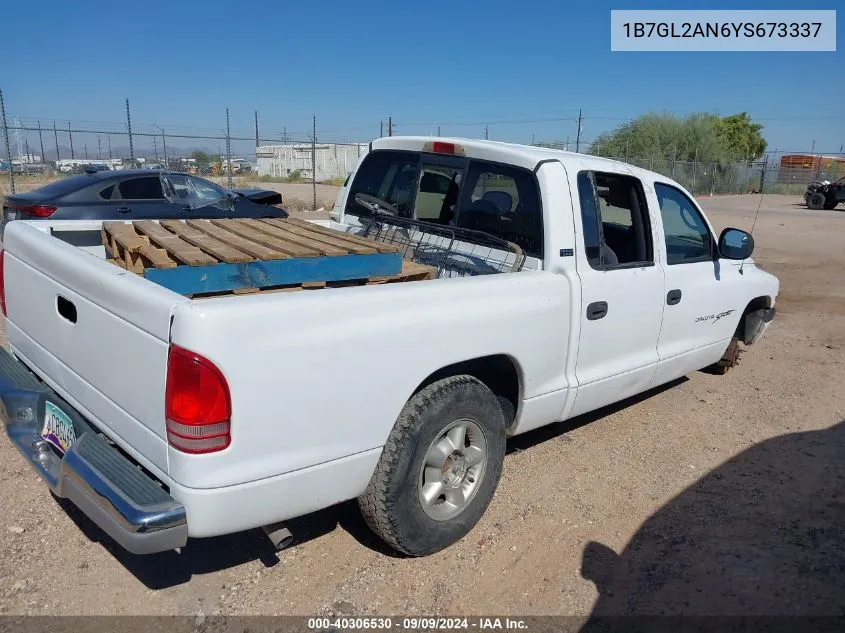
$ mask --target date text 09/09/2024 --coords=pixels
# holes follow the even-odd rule
[[[389,630],[394,628],[398,630],[421,631],[450,630],[527,630],[528,626],[525,620],[511,618],[487,617],[468,618],[464,617],[405,617],[400,620],[388,617],[322,617],[308,619],[307,625],[309,630]]]

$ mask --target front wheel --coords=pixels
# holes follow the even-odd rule
[[[488,387],[473,377],[462,375],[440,380],[422,389],[408,401],[389,436],[374,474],[359,503],[364,519],[374,532],[395,549],[412,556],[428,555],[448,547],[463,538],[478,522],[488,507],[500,479],[505,451],[505,419],[497,398]]]
[[[809,209],[814,210],[822,210],[826,201],[824,194],[816,192],[817,193],[813,193],[808,197],[806,202]]]

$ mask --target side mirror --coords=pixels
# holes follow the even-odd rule
[[[733,228],[726,228],[721,233],[718,244],[718,248],[720,256],[726,259],[737,260],[743,260],[750,257],[754,248],[754,240],[751,234],[739,229]]]

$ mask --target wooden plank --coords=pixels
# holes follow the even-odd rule
[[[310,251],[315,251],[319,254],[325,256],[335,256],[344,255],[349,253],[348,249],[334,246],[321,242],[318,242],[258,220],[239,220],[238,223],[248,223],[249,227],[273,237],[298,246],[306,248]]]
[[[103,229],[117,242],[125,249],[131,253],[136,253],[145,245],[149,244],[149,241],[145,236],[139,235],[131,225],[116,221],[103,222]]]
[[[172,268],[177,266],[177,262],[169,257],[166,250],[155,247],[152,244],[148,244],[141,248],[139,252],[145,264],[148,264],[155,268]]]
[[[109,264],[110,263],[125,269],[125,263],[124,261],[120,259],[109,258],[106,260]]]
[[[204,219],[195,220],[191,219],[186,221],[187,226],[198,230],[218,240],[223,243],[233,247],[242,252],[261,260],[272,260],[289,258],[288,254],[276,250],[233,233]]]
[[[374,245],[363,245],[344,240],[343,238],[324,235],[291,223],[286,220],[276,219],[266,219],[260,221],[301,237],[301,238],[306,239],[310,242],[327,244],[333,246],[344,249],[348,252],[355,254],[373,254],[378,252]]]
[[[171,258],[191,266],[202,266],[216,264],[217,260],[194,246],[184,241],[180,238],[151,220],[140,220],[133,223],[136,229],[147,236],[152,242],[165,250]]]
[[[390,253],[391,252],[398,252],[399,248],[397,246],[373,240],[352,234],[338,231],[297,218],[292,218],[288,217],[282,221],[301,227],[303,227],[313,232],[333,237],[339,237],[344,240],[358,244],[375,248],[380,252]]]
[[[300,243],[286,238],[288,234],[278,231],[281,236],[276,236],[273,227],[248,220],[234,219],[224,219],[220,220],[214,219],[211,223],[243,237],[273,249],[295,257],[309,257],[323,255],[340,255],[346,252],[340,249],[335,249],[331,247],[319,248],[310,248],[303,245],[305,242]]]
[[[221,261],[228,263],[243,263],[255,261],[254,257],[245,253],[178,220],[163,220],[159,224],[177,235],[183,240],[197,247]]]
[[[229,291],[239,288],[291,285],[313,282],[339,281],[351,279],[363,279],[373,276],[391,276],[401,273],[402,259],[397,252],[362,256],[354,255],[301,258],[240,263],[222,263],[212,266],[197,267],[191,266],[179,266],[169,269],[148,268],[143,273],[146,278],[180,294],[187,295]]]

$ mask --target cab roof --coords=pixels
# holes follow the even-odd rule
[[[558,161],[568,168],[579,170],[585,169],[609,171],[633,175],[642,179],[672,182],[663,175],[616,160],[563,150],[496,141],[451,137],[405,136],[394,136],[375,139],[370,145],[371,150],[393,149],[411,151],[425,151],[426,144],[436,143],[453,144],[461,147],[468,157],[515,165],[532,170],[537,169],[540,164],[549,160]]]

